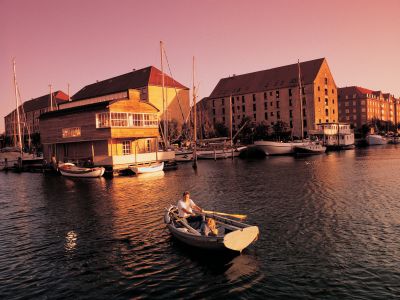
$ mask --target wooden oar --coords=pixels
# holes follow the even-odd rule
[[[221,212],[211,211],[202,211],[205,213],[219,215],[224,216],[228,216],[236,218],[242,220],[247,218],[247,215],[237,214],[230,214]]]

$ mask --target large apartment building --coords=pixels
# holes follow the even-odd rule
[[[229,102],[232,98],[232,119],[233,129],[237,130],[242,119],[246,116],[251,118],[253,122],[259,123],[263,122],[272,127],[277,121],[284,121],[291,129],[293,136],[301,136],[301,120],[303,120],[303,128],[305,135],[310,130],[315,130],[316,124],[323,123],[338,122],[338,111],[337,88],[326,59],[323,58],[300,63],[300,68],[302,92],[300,97],[299,80],[299,64],[293,64],[262,71],[228,77],[220,80],[209,97],[203,100],[208,102],[201,105],[206,109],[205,118],[215,125],[219,122],[230,126]]]
[[[391,122],[397,125],[400,118],[400,100],[389,93],[383,93],[380,91],[376,91],[356,86],[351,86],[338,89],[339,113],[339,121],[352,124],[356,128],[360,128],[366,124],[371,124],[374,120],[378,120],[386,122]]]
[[[64,102],[68,102],[69,98],[68,95],[61,91],[57,91],[52,94],[52,98],[50,94],[44,95],[37,98],[26,101],[21,105],[19,106],[19,110],[21,126],[21,130],[23,130],[24,135],[30,134],[39,133],[39,119],[40,115],[51,110],[51,105],[55,109],[57,105]],[[17,110],[15,109],[4,118],[5,124],[5,134],[9,137],[13,137],[18,135],[17,126],[18,125],[17,118]]]

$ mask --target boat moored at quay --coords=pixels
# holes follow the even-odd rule
[[[310,135],[318,138],[327,149],[328,150],[342,150],[353,149],[355,146],[354,131],[351,129],[350,124],[333,122],[331,123],[321,123],[316,125],[316,129],[309,132]]]

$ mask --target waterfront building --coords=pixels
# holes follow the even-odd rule
[[[241,75],[234,75],[220,80],[206,101],[207,105],[203,104],[209,119],[213,125],[217,123],[222,123],[226,126],[230,125],[229,102],[232,98],[232,121],[234,130],[238,130],[238,125],[245,116],[250,117],[253,122],[258,123],[264,122],[271,127],[280,120],[286,123],[294,136],[301,136],[301,122],[303,118],[303,128],[305,134],[314,129],[316,124],[323,123],[338,122],[337,88],[325,57],[300,63],[302,86],[302,110],[300,104],[299,81],[299,69],[297,63],[285,66]]]
[[[40,118],[40,129],[43,146],[44,158],[49,161],[54,155],[58,161],[78,160],[85,161],[91,160],[95,166],[104,166],[110,169],[121,169],[135,163],[162,160],[174,159],[174,151],[158,152],[159,125],[158,118],[159,110],[148,101],[141,101],[142,92],[134,89],[130,89],[113,95],[112,99],[102,99],[97,102],[98,98],[69,102],[73,106],[61,105],[59,110],[43,114]]]
[[[386,122],[390,122],[397,125],[400,118],[400,100],[389,93],[383,93],[380,91],[374,91],[366,88],[355,86],[351,86],[338,89],[339,115],[339,121],[350,123],[356,128],[360,128],[364,125],[371,124],[374,120],[378,120]]]
[[[355,140],[354,135],[354,131],[349,123],[343,123],[334,122],[330,123],[324,123],[316,124],[316,130],[310,130],[311,135],[318,138],[323,144],[325,146],[329,149],[350,149],[354,147]]]
[[[179,129],[187,118],[190,110],[189,93],[189,89],[168,75],[164,74],[164,91],[162,87],[163,77],[163,73],[158,69],[153,66],[150,66],[139,70],[135,70],[131,72],[101,81],[90,84],[84,87],[71,97],[73,101],[60,105],[60,109],[70,108],[84,104],[105,101],[109,101],[115,99],[125,98],[128,94],[128,90],[135,89],[140,92],[140,101],[151,104],[158,109],[157,115],[161,120],[176,121]],[[166,104],[163,102],[163,92]]]
[[[21,124],[21,129],[23,129],[23,133],[26,137],[29,133],[30,135],[39,133],[39,119],[40,115],[53,109],[56,109],[58,104],[68,102],[69,98],[68,95],[61,91],[55,91],[51,97],[50,93],[46,95],[41,96],[37,98],[26,101],[21,105],[19,107],[20,120]],[[5,135],[13,139],[14,141],[14,137],[18,137],[17,122],[17,110],[15,109],[4,118],[5,126]]]

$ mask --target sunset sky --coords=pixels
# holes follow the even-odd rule
[[[53,84],[53,89],[67,91],[67,84],[70,83],[71,96],[85,85],[151,65],[160,68],[159,41],[164,41],[173,77],[188,87],[192,86],[192,57],[196,56],[197,66],[196,74],[200,97],[208,96],[221,78],[234,74],[241,74],[312,59],[326,57],[338,87],[355,85],[391,93],[400,97],[400,1],[291,1],[287,0],[281,1],[212,1],[208,0],[196,1],[160,1],[50,0],[23,1],[19,0],[0,0],[0,89],[1,95],[0,118],[0,132],[4,131],[4,116],[15,108],[12,77],[12,58],[17,57],[17,78],[23,100],[39,97],[49,92],[49,84]]]

